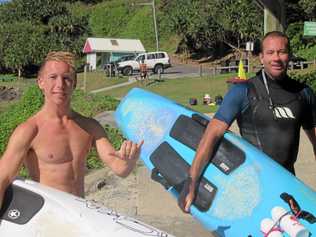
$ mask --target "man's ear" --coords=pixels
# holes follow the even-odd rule
[[[259,58],[262,65],[263,63],[263,57],[264,57],[262,52],[260,52],[259,54]]]
[[[38,76],[37,79],[37,83],[40,89],[42,90],[43,88],[43,82],[44,84],[42,77]]]

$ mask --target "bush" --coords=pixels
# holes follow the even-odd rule
[[[81,90],[76,90],[73,95],[72,102],[72,108],[83,115],[88,117],[92,117],[96,115],[97,113],[108,110],[115,110],[119,102],[119,101],[112,97],[108,96],[96,95],[90,94],[86,94]]]
[[[301,82],[303,82],[310,86],[313,90],[315,94],[316,92],[316,71],[314,71],[309,73],[303,74],[297,74],[291,75],[292,78]]]
[[[105,129],[109,140],[116,150],[118,150],[120,147],[124,139],[122,135],[119,131],[119,130],[115,128],[111,128],[109,125],[105,125],[104,127]],[[90,169],[96,169],[101,168],[103,167],[103,163],[99,158],[97,154],[96,149],[92,149],[87,158],[87,168]]]
[[[305,48],[298,51],[296,55],[305,59],[308,61],[314,60],[316,57],[316,45],[312,45],[314,46],[309,46]]]
[[[302,22],[296,22],[290,24],[287,29],[287,33],[290,39],[290,42],[293,53],[296,56],[301,57],[307,60],[312,60],[315,58],[316,52],[316,40],[312,37],[304,37],[303,33],[304,31],[304,23]]]
[[[37,86],[30,86],[24,94],[19,102],[9,107],[7,111],[0,114],[0,126],[1,130],[0,137],[0,154],[3,153],[8,141],[9,137],[15,128],[21,123],[25,121],[33,114],[41,108],[43,101],[43,97],[41,92]]]
[[[11,81],[15,81],[17,78],[15,75],[11,74],[3,74],[5,75],[0,75],[0,81],[5,82]]]

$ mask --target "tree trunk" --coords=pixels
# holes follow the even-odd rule
[[[22,69],[18,68],[18,77],[19,81],[21,77],[21,70]]]

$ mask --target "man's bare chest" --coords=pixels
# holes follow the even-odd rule
[[[51,125],[49,126],[44,126],[40,128],[37,135],[32,143],[32,149],[39,160],[46,163],[55,163],[53,164],[70,162],[74,160],[83,160],[89,151],[91,147],[92,143],[92,138],[90,134],[86,131],[78,126],[71,125],[66,127],[62,126]]]

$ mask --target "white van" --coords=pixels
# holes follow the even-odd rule
[[[169,57],[167,53],[165,52],[150,52],[146,53],[140,54],[133,60],[130,60],[118,63],[118,71],[119,71],[124,75],[131,75],[134,71],[139,71],[141,63],[145,63],[147,67],[148,70],[152,70],[155,73],[163,73],[165,68],[171,67],[171,65]]]

